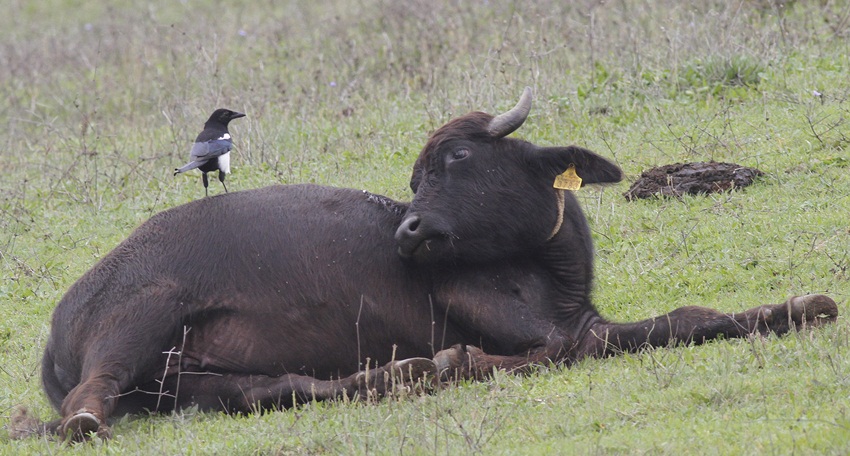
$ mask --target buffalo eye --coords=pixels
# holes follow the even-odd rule
[[[469,150],[467,149],[456,149],[449,154],[449,161],[456,161],[465,159],[469,154]]]

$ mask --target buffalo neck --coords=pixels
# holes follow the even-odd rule
[[[556,230],[550,239],[542,245],[540,257],[544,266],[549,272],[553,280],[554,293],[552,297],[557,319],[568,322],[571,330],[581,332],[591,324],[593,319],[599,315],[595,312],[588,312],[592,307],[590,297],[593,278],[593,247],[589,227],[574,196],[559,190],[558,194],[559,208],[559,220]],[[574,319],[581,317],[582,321],[578,322]]]
[[[557,210],[556,223],[551,233],[547,238],[547,242],[551,240],[557,235],[561,228],[563,224],[565,201],[564,190],[558,189],[556,192],[556,198]]]

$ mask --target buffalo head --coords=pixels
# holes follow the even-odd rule
[[[623,176],[619,167],[598,155],[580,147],[540,147],[525,141],[506,137],[525,122],[531,107],[531,89],[526,87],[518,104],[511,110],[495,117],[482,112],[474,112],[452,120],[440,128],[430,137],[415,163],[410,184],[415,196],[395,235],[401,256],[419,263],[450,262],[481,262],[511,256],[540,246],[552,236],[554,227],[562,225],[558,217],[584,217],[581,213],[563,213],[561,190],[552,187],[555,179],[572,165],[585,184],[619,182]]]

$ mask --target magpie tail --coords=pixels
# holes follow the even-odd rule
[[[199,167],[204,163],[200,163],[196,161],[193,161],[179,168],[175,169],[173,176]]]

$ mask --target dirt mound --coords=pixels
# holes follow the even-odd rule
[[[661,166],[644,171],[623,196],[628,200],[663,196],[672,197],[679,197],[686,194],[701,194],[725,191],[745,187],[753,183],[756,177],[763,175],[762,171],[732,163],[710,162],[696,162],[694,163],[679,163]]]
[[[43,423],[37,418],[31,415],[26,407],[20,406],[14,408],[10,417],[10,423],[6,425],[10,439],[14,440],[23,439],[32,436],[51,436],[55,434],[55,430],[58,425],[58,421],[51,423]]]

